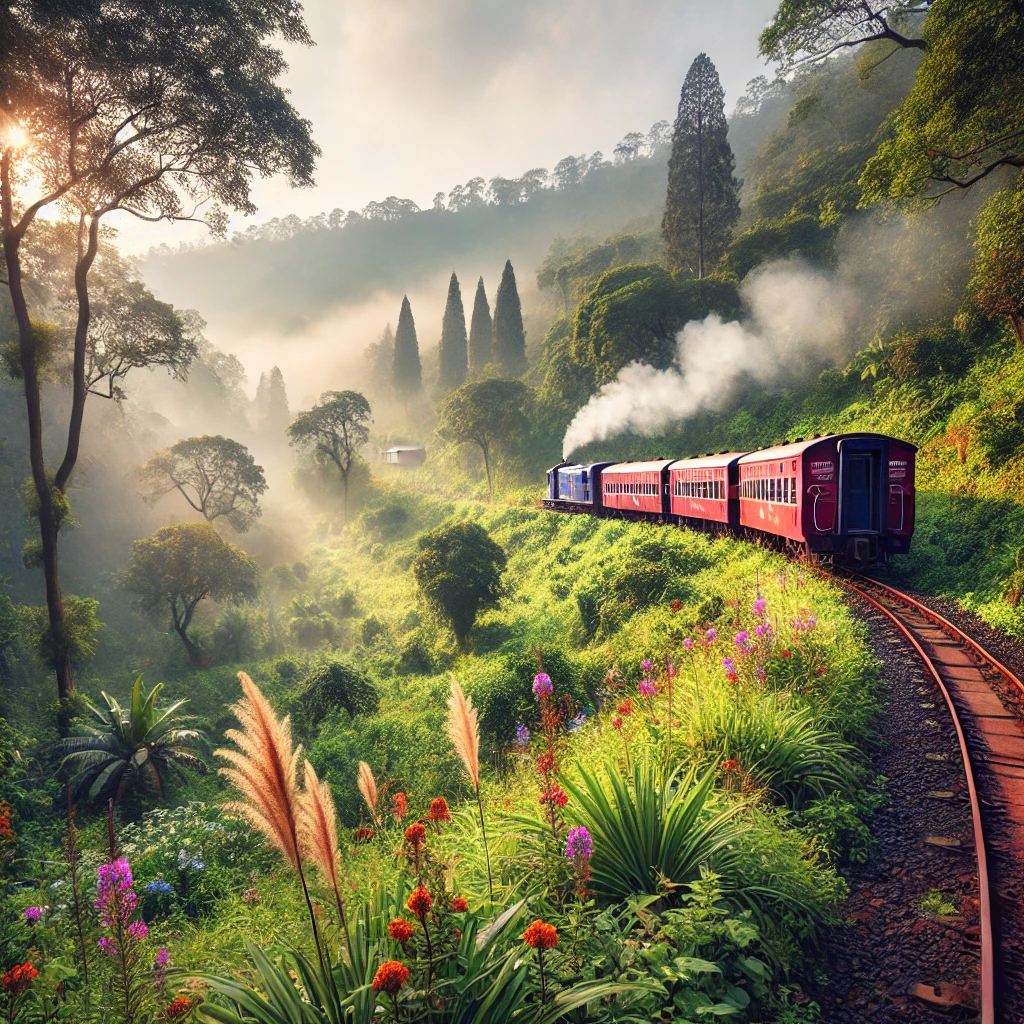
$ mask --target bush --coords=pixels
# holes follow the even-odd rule
[[[338,709],[344,709],[351,719],[357,715],[373,715],[379,710],[380,698],[376,689],[359,670],[334,658],[323,658],[314,661],[310,667],[304,686],[295,699],[296,704],[301,706],[303,717],[314,729],[329,714]]]

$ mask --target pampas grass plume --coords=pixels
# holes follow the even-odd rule
[[[479,791],[480,781],[478,713],[464,693],[458,681],[453,674],[449,699],[449,714],[447,722],[448,734],[469,776],[475,790]]]
[[[339,892],[338,866],[340,857],[337,837],[336,812],[332,794],[328,783],[320,781],[310,761],[306,760],[304,766],[304,788],[300,797],[300,812],[299,827],[301,840],[308,857],[319,869],[335,891]]]
[[[358,777],[357,782],[359,790],[365,801],[375,822],[379,824],[380,820],[377,809],[379,794],[377,785],[370,767],[366,762],[360,761],[358,768]]]

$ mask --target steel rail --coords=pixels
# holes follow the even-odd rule
[[[979,908],[979,924],[981,947],[981,1007],[980,1024],[996,1024],[995,1005],[995,956],[987,857],[981,814],[980,802],[966,738],[956,708],[936,666],[912,632],[895,613],[850,580],[822,571],[822,575],[849,589],[890,619],[912,646],[940,689],[951,716],[957,735],[967,781],[972,815],[974,844],[978,868]],[[864,581],[880,587],[888,594],[917,610],[930,611],[908,596],[870,578],[854,574]],[[984,652],[987,660],[1018,681],[993,658]],[[958,636],[964,636],[957,628],[948,623]],[[942,617],[930,612],[929,617]],[[971,646],[982,651],[973,641]]]

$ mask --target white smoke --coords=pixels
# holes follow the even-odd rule
[[[748,314],[743,322],[725,322],[716,314],[688,323],[677,335],[676,365],[663,371],[635,361],[622,369],[615,380],[604,385],[574,417],[563,440],[563,457],[589,442],[603,440],[628,430],[651,436],[703,409],[720,408],[740,378],[749,377],[766,383],[792,372],[805,362],[833,362],[848,355],[853,348],[850,329],[858,307],[856,293],[843,283],[794,259],[768,264],[749,275],[741,287],[741,297]]]

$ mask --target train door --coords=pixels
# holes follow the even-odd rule
[[[591,502],[591,492],[590,477],[587,470],[583,469],[581,476],[582,498],[584,502]]]
[[[877,534],[883,531],[883,502],[888,496],[883,494],[883,474],[887,466],[887,446],[880,439],[860,438],[848,438],[840,441],[840,532],[844,534]]]

